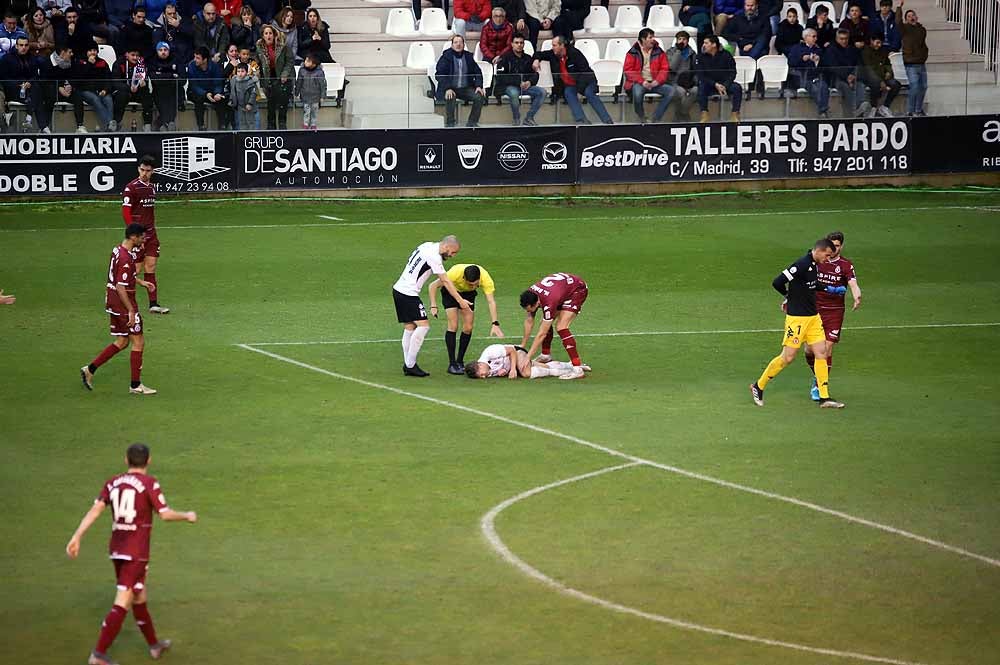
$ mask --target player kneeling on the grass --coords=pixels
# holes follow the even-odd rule
[[[113,340],[90,364],[82,367],[80,372],[84,387],[88,390],[93,390],[93,377],[99,367],[131,344],[131,376],[130,393],[144,395],[156,394],[156,390],[144,386],[141,382],[142,359],[144,346],[143,323],[136,302],[136,283],[142,285],[151,293],[155,291],[157,285],[137,278],[132,252],[142,247],[146,230],[141,224],[133,223],[126,227],[124,241],[112,251],[106,285],[106,311],[110,316],[110,330]]]
[[[469,378],[478,379],[504,377],[513,380],[519,377],[532,379],[553,376],[568,378],[577,371],[577,367],[567,362],[550,361],[546,363],[538,361],[530,362],[528,353],[523,347],[514,345],[493,344],[485,348],[478,361],[468,363],[463,370]],[[581,364],[580,369],[590,371],[589,367]]]
[[[458,264],[447,270],[447,275],[454,285],[460,296],[471,303],[469,308],[461,311],[463,331],[459,339],[458,350],[456,355],[456,334],[458,326],[459,305],[447,290],[443,295],[442,302],[447,318],[447,330],[445,334],[445,340],[449,358],[448,373],[458,375],[464,373],[465,354],[472,336],[475,312],[475,301],[477,290],[481,285],[489,307],[492,320],[489,336],[504,337],[498,320],[495,296],[495,284],[489,273],[478,265],[470,264]],[[443,283],[439,278],[430,284],[428,293],[431,305],[431,313],[436,319],[438,315],[437,294]]]
[[[815,357],[815,374],[817,379],[821,408],[843,408],[844,404],[832,399],[829,394],[828,371],[826,360],[825,336],[822,321],[816,310],[816,290],[820,289],[832,293],[842,294],[847,290],[843,287],[823,286],[817,280],[817,265],[827,261],[835,252],[834,244],[827,238],[819,239],[809,252],[780,273],[772,282],[773,288],[786,297],[787,308],[782,352],[772,359],[758,380],[749,386],[753,400],[759,407],[764,405],[763,396],[766,385],[794,360],[800,346],[804,342],[810,346]]]
[[[157,660],[171,645],[170,640],[157,638],[147,604],[146,576],[148,569],[152,523],[154,512],[166,521],[185,521],[193,523],[198,520],[195,512],[180,512],[169,509],[158,480],[146,473],[150,459],[150,450],[145,444],[137,443],[128,447],[126,455],[127,471],[108,480],[91,508],[84,517],[65,548],[68,556],[73,559],[78,557],[82,537],[110,504],[112,511],[112,531],[109,547],[109,555],[114,564],[117,581],[117,591],[113,607],[104,619],[97,643],[88,660],[88,665],[115,665],[107,653],[119,632],[130,609],[148,645],[150,656]]]
[[[534,326],[536,311],[542,309],[542,322],[528,353],[531,358],[541,348],[542,355],[537,359],[543,362],[551,361],[551,344],[553,337],[553,324],[558,333],[573,365],[577,368],[571,374],[561,378],[573,379],[584,377],[582,362],[577,351],[575,339],[568,327],[580,312],[588,294],[588,288],[586,282],[578,276],[561,272],[549,275],[534,284],[520,295],[520,305],[527,313],[524,325],[524,333],[521,346],[525,346]]]

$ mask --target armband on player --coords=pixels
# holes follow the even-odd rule
[[[826,286],[825,289],[826,292],[836,295],[842,295],[846,294],[847,289],[843,286]]]

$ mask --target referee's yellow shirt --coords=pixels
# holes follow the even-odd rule
[[[459,292],[467,292],[475,290],[471,285],[464,277],[464,271],[467,266],[479,264],[456,264],[447,270],[447,275]],[[485,294],[493,294],[495,290],[495,285],[493,279],[485,268],[479,265],[480,271],[480,286]]]

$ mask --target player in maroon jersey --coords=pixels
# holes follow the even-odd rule
[[[524,325],[524,333],[521,346],[525,347],[534,325],[536,312],[541,308],[542,314],[542,322],[527,355],[530,359],[541,346],[542,355],[537,359],[541,362],[548,362],[551,358],[551,344],[553,337],[553,323],[574,367],[574,371],[559,378],[564,379],[574,379],[584,377],[582,363],[576,348],[575,339],[569,329],[570,324],[580,312],[588,294],[587,283],[581,278],[573,274],[559,272],[548,275],[523,292],[520,297],[520,305],[527,313]]]
[[[195,512],[177,512],[168,507],[159,483],[156,479],[146,473],[150,459],[150,449],[139,442],[128,447],[126,455],[127,471],[111,478],[104,485],[94,504],[81,521],[66,547],[67,556],[74,559],[78,556],[82,537],[110,504],[114,521],[108,550],[116,571],[117,591],[113,607],[104,619],[96,646],[88,660],[88,665],[115,665],[106,653],[119,632],[130,609],[139,628],[147,642],[151,658],[158,659],[171,645],[170,640],[158,640],[147,606],[146,576],[148,568],[152,523],[154,512],[166,521],[185,521],[193,523],[198,520]]]
[[[851,291],[853,299],[853,310],[857,310],[861,304],[862,294],[852,262],[841,255],[845,235],[838,230],[827,235],[835,248],[835,252],[826,262],[817,264],[817,283],[823,286],[846,287]],[[832,371],[832,354],[834,346],[840,339],[846,308],[845,295],[832,294],[818,289],[816,293],[816,302],[817,312],[821,318],[826,337],[826,353],[828,369]],[[813,401],[819,401],[819,391],[814,378],[810,394]],[[806,346],[806,360],[810,367],[814,368],[814,357],[810,348]]]
[[[139,160],[138,177],[127,184],[123,192],[122,216],[126,226],[133,223],[141,224],[145,230],[144,245],[136,256],[137,267],[141,267],[146,281],[157,286],[156,267],[160,252],[160,246],[155,226],[155,189],[151,182],[156,162],[152,156],[146,155]],[[169,312],[169,308],[160,305],[158,301],[159,291],[153,288],[150,292],[149,312],[157,314],[165,314]]]
[[[141,384],[141,373],[144,342],[142,319],[137,310],[135,290],[137,282],[151,292],[155,291],[157,285],[138,278],[132,252],[142,247],[146,230],[139,224],[131,223],[126,228],[124,241],[112,251],[107,277],[106,292],[106,311],[110,316],[110,330],[113,340],[89,365],[83,366],[80,370],[83,386],[88,390],[93,390],[93,376],[99,367],[131,344],[131,375],[130,394],[153,395],[158,391]]]

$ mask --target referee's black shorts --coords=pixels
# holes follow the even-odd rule
[[[444,309],[458,308],[459,304],[451,295],[447,290],[443,290],[442,303]],[[459,292],[460,296],[471,303],[470,309],[474,311],[475,307],[475,300],[477,293],[476,289],[472,291]]]

